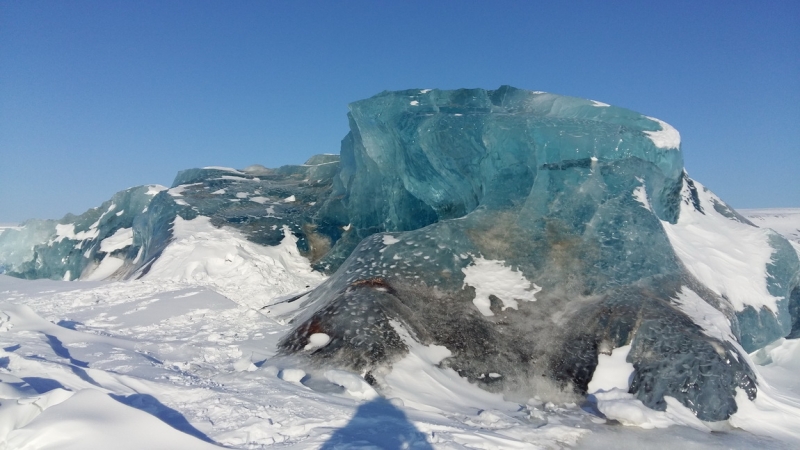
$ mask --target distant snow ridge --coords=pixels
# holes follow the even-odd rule
[[[800,208],[774,208],[770,209],[742,209],[738,211],[744,216],[756,225],[763,228],[770,228],[779,233],[795,244],[795,248],[800,249]]]

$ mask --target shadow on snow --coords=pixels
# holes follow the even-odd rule
[[[330,439],[322,446],[320,450],[329,450],[355,448],[373,448],[385,450],[415,449],[424,450],[433,450],[432,446],[427,441],[424,434],[417,430],[402,411],[383,398],[379,397],[360,406],[351,420],[346,426],[334,432]]]

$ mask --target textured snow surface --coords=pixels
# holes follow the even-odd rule
[[[623,389],[626,393],[630,385],[630,378],[634,371],[634,366],[626,360],[631,348],[630,344],[613,350],[610,355],[602,354],[598,354],[598,364],[591,380],[588,385],[588,392],[591,394],[603,391],[610,391],[614,389]]]
[[[248,241],[235,230],[227,228],[215,228],[208,217],[200,216],[192,220],[175,219],[173,230],[173,240],[143,279],[162,280],[208,286],[238,303],[257,308],[265,306],[274,298],[308,290],[322,282],[326,277],[312,270],[307,259],[300,255],[296,245],[297,238],[284,226],[284,240],[276,247],[266,247]]]
[[[381,376],[381,392],[369,385],[360,374],[337,370],[320,372],[274,356],[277,342],[289,328],[250,306],[243,296],[238,303],[214,291],[224,281],[185,277],[182,271],[177,278],[151,276],[142,280],[122,282],[82,282],[30,281],[0,276],[0,439],[9,449],[106,448],[203,449],[217,445],[235,448],[332,448],[349,444],[352,448],[522,449],[533,448],[603,448],[618,442],[636,448],[669,448],[678,441],[690,448],[791,448],[799,444],[795,404],[800,404],[800,395],[793,394],[798,384],[793,373],[800,365],[800,351],[793,340],[770,348],[760,360],[767,378],[783,396],[768,396],[754,403],[740,398],[740,410],[722,432],[714,433],[670,399],[666,413],[647,409],[623,388],[631,369],[625,361],[626,346],[602,356],[594,381],[603,386],[586,405],[544,403],[538,399],[512,401],[472,385],[452,370],[436,366],[452,354],[445,346],[421,346],[400,323],[392,324],[411,351]],[[200,259],[208,249],[203,233],[215,233],[209,224],[196,220],[177,223],[172,252],[179,250]],[[256,267],[265,254],[244,252],[249,261],[242,268]],[[496,262],[491,266],[501,267],[516,278],[522,275]],[[229,247],[242,242],[226,234]],[[292,260],[294,253],[282,249],[284,259]],[[622,428],[609,423],[608,418],[630,426]],[[193,249],[187,240],[190,229],[195,238]],[[318,336],[312,341],[323,346],[326,336]],[[264,288],[257,282],[242,291]],[[763,436],[731,428],[733,424]],[[663,435],[657,428],[671,426]],[[646,433],[637,430],[654,427]]]

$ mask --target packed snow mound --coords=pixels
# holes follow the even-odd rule
[[[739,339],[746,351],[751,352],[787,335],[792,329],[793,318],[790,309],[790,298],[798,292],[800,265],[790,242],[768,228],[760,228],[732,209],[700,183],[688,179],[681,193],[681,212],[677,223],[662,222],[673,249],[689,272],[714,293],[726,299],[736,313],[740,332]]]
[[[191,221],[176,217],[173,228],[173,240],[141,279],[148,280],[163,280],[179,283],[207,286],[240,304],[257,309],[262,308],[278,297],[305,292],[323,281],[325,276],[312,270],[308,260],[301,255],[297,247],[297,239],[286,225],[283,229],[284,238],[277,246],[262,246],[248,241],[235,229],[214,227],[208,217],[199,216]]]

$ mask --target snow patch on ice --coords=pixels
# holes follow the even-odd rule
[[[463,287],[472,286],[475,290],[475,296],[473,303],[484,316],[494,316],[490,308],[491,303],[490,296],[494,295],[502,301],[504,311],[508,308],[518,309],[519,305],[517,300],[528,301],[536,301],[535,294],[541,291],[541,287],[527,280],[522,273],[505,265],[504,261],[496,260],[489,260],[477,256],[473,261],[471,265],[462,269],[465,276]]]
[[[387,246],[395,244],[399,242],[400,242],[400,240],[390,235],[386,234],[382,235],[382,240],[383,244]]]
[[[409,353],[401,360],[394,363],[390,373],[384,377],[387,387],[387,397],[395,396],[404,399],[405,404],[420,410],[438,412],[477,408],[506,409],[510,403],[505,401],[501,395],[487,392],[470,383],[451,368],[440,368],[436,366],[452,354],[446,347],[437,345],[425,346],[417,342],[403,326],[397,322],[391,320],[390,324],[409,348]]]
[[[699,325],[706,335],[724,342],[738,343],[730,327],[730,320],[721,312],[710,305],[692,290],[684,286],[678,293],[678,297],[675,301],[675,303],[681,311],[691,318],[695,324]],[[742,354],[746,353],[742,350]]]
[[[649,202],[643,179],[637,177],[637,180],[641,182],[642,184],[634,189],[633,196],[637,201],[643,205],[643,207],[649,211],[652,211],[652,208]]]
[[[65,224],[56,224],[56,235],[50,242],[50,244],[60,242],[64,239],[79,240],[84,240],[95,239],[99,236],[98,221],[87,230],[75,233],[75,223]]]
[[[204,167],[201,169],[210,170],[216,170],[230,172],[242,175],[247,175],[247,174],[236,169],[231,168],[227,167],[217,166],[206,166],[208,167]]]
[[[324,333],[315,333],[309,336],[309,342],[304,348],[304,350],[311,350],[323,347],[331,341],[330,336]]]
[[[664,149],[680,149],[681,140],[679,132],[669,124],[657,118],[645,116],[649,119],[659,124],[661,128],[659,131],[643,131],[650,139],[656,147]]]
[[[145,194],[150,196],[154,196],[159,193],[165,190],[168,190],[168,188],[164,186],[160,185],[148,185],[148,190]]]
[[[133,232],[132,228],[120,228],[112,235],[102,240],[100,244],[100,252],[109,253],[125,248],[133,244]]]

